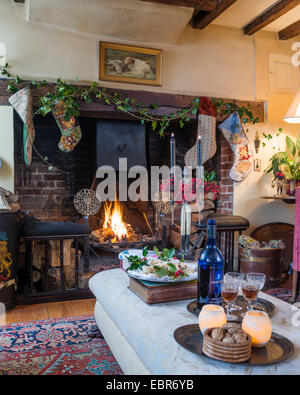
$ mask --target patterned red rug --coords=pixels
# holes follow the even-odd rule
[[[123,374],[121,369],[103,338],[89,337],[88,334],[89,328],[96,325],[94,318],[90,317],[82,317],[46,320],[15,324],[11,324],[0,328],[0,370],[2,374],[13,375],[118,375]]]
[[[268,294],[283,301],[287,302],[291,299],[292,295],[292,290],[283,288],[274,288],[276,289],[272,289],[265,291]],[[300,297],[298,297],[297,301],[300,301]]]

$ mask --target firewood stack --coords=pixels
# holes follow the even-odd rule
[[[51,291],[60,289],[61,280],[60,277],[60,242],[52,240],[49,243],[49,267],[46,274],[47,278],[48,290]],[[43,288],[43,279],[45,275],[45,248],[44,243],[37,241],[33,243],[33,285],[36,291],[45,291]],[[64,264],[63,281],[65,289],[72,289],[75,285],[75,249],[71,247],[72,240],[63,240],[63,260]],[[79,249],[78,254],[78,260],[80,262],[81,252]]]

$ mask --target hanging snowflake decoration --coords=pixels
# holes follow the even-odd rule
[[[73,201],[75,209],[81,214],[85,216],[95,215],[99,211],[101,204],[96,195],[95,191],[88,189],[81,189],[75,196]]]

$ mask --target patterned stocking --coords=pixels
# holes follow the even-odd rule
[[[30,165],[32,160],[32,146],[35,136],[35,131],[33,123],[32,114],[32,97],[31,92],[29,87],[26,87],[21,90],[17,92],[9,98],[9,101],[19,115],[23,122],[23,138],[24,156],[24,160],[27,165]]]
[[[64,120],[66,109],[65,103],[62,101],[58,103],[52,110],[53,115],[59,127],[62,134],[61,138],[59,142],[58,146],[61,151],[69,153],[74,150],[75,146],[78,144],[81,139],[82,135],[81,129],[74,117],[71,117],[69,121]]]
[[[223,135],[229,144],[234,154],[235,158],[234,164],[229,173],[229,177],[234,181],[239,182],[243,181],[249,174],[251,172],[252,162],[252,153],[250,145],[241,123],[238,112],[235,112],[229,116],[219,127]]]

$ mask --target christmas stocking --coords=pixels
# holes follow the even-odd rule
[[[30,165],[32,160],[32,147],[35,136],[35,133],[32,116],[32,97],[31,92],[29,87],[26,87],[16,93],[9,98],[9,101],[19,115],[23,122],[23,138],[24,156],[24,160],[27,165]]]
[[[251,171],[252,163],[252,154],[250,145],[241,123],[238,112],[235,112],[229,116],[219,127],[223,135],[229,144],[234,154],[235,159],[233,166],[229,172],[229,176],[233,181],[240,182],[244,180],[248,176]]]
[[[60,100],[60,102],[56,104],[52,110],[53,115],[59,127],[62,134],[61,138],[59,142],[58,146],[60,150],[67,153],[71,152],[80,141],[82,136],[81,129],[74,117],[72,117],[67,121],[64,119],[66,110],[66,106],[64,102]]]
[[[199,112],[198,119],[198,136],[201,136],[202,144],[202,160],[203,164],[208,160],[215,155],[217,147],[216,146],[216,119],[217,113],[215,108],[212,102],[208,98],[202,97],[200,101],[198,112]],[[185,165],[194,168],[197,166],[197,144],[186,153],[185,158]]]

